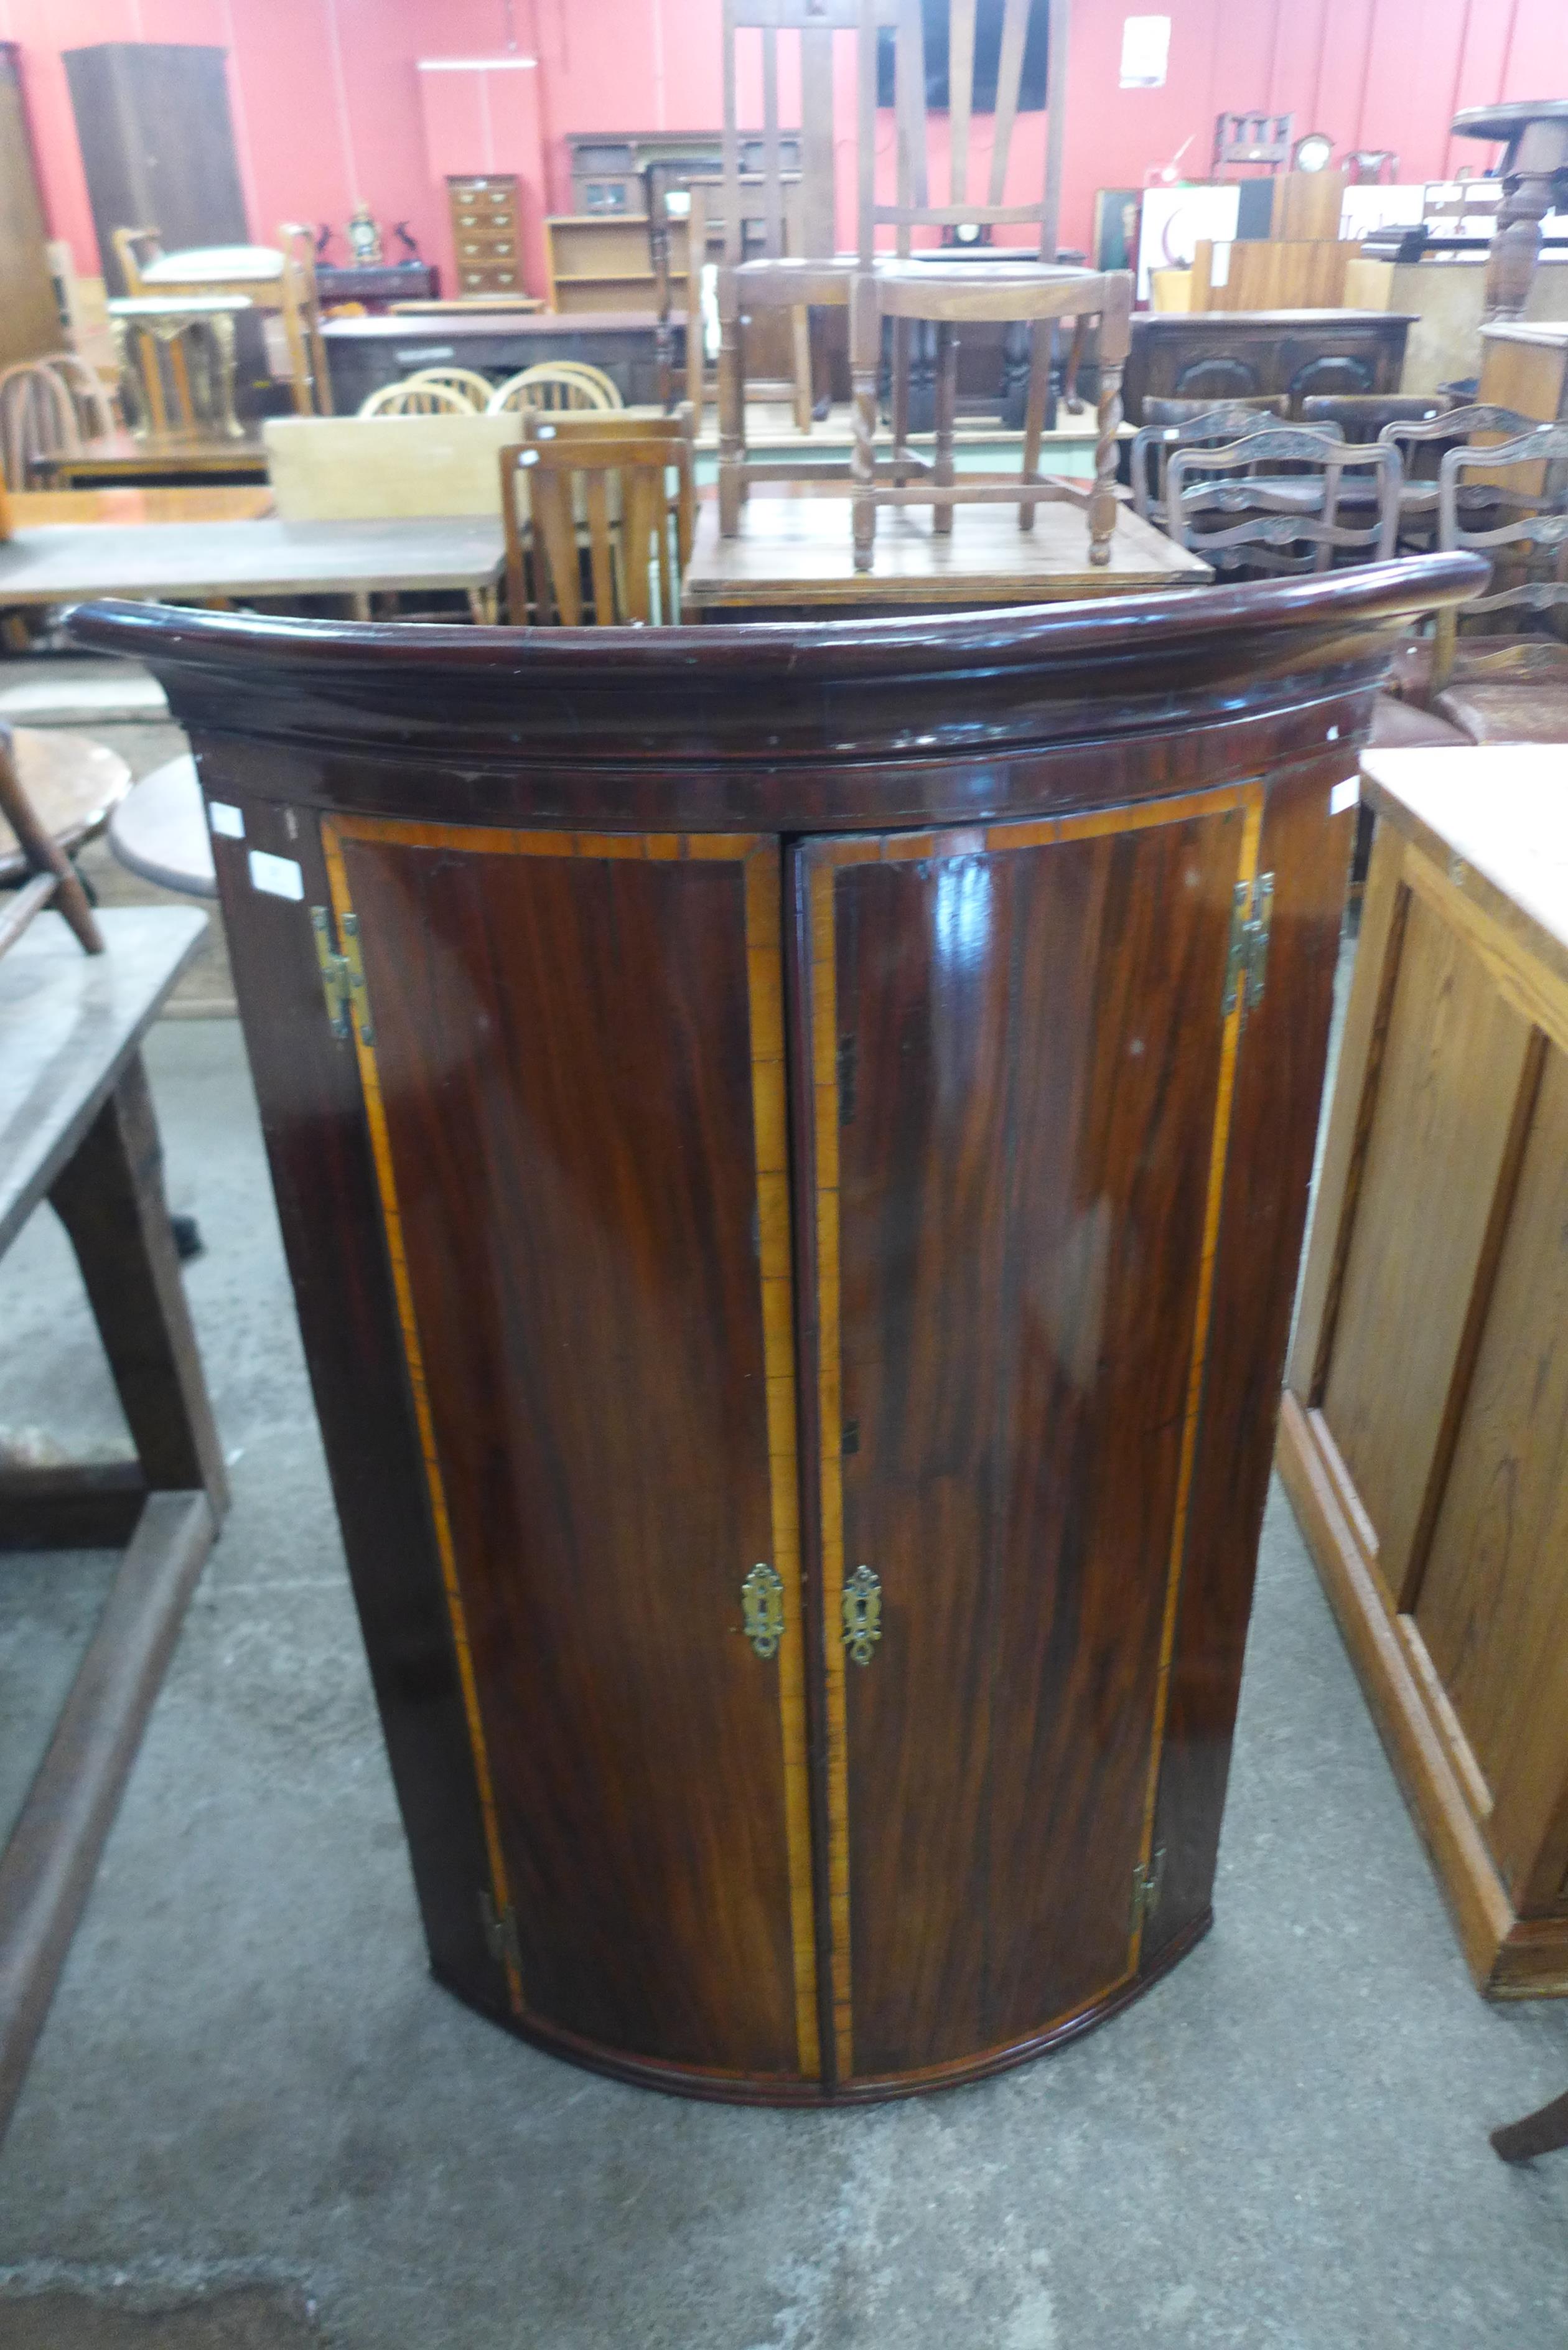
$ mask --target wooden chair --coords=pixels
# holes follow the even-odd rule
[[[809,318],[812,308],[847,308],[857,271],[855,256],[836,254],[834,152],[836,38],[853,34],[857,38],[857,71],[867,71],[858,33],[862,0],[723,0],[724,132],[722,187],[724,261],[718,276],[719,501],[722,536],[735,536],[748,482],[775,480],[848,481],[851,471],[841,465],[803,467],[801,461],[749,462],[745,449],[746,322],[760,313],[785,313],[790,317],[797,422],[810,430],[810,400],[800,392],[811,379]],[[801,172],[794,236],[788,235],[790,198],[781,161],[779,97],[781,35],[792,36],[797,54],[801,108]],[[741,35],[760,36],[763,99],[760,173],[742,174],[738,105]],[[864,0],[877,29],[895,26],[900,0]],[[747,255],[747,222],[760,218],[762,253]]]
[[[1179,427],[1199,418],[1212,415],[1221,411],[1255,419],[1287,421],[1289,413],[1289,393],[1227,399],[1203,398],[1196,399],[1146,395],[1142,404],[1143,423],[1153,426]]]
[[[0,955],[12,946],[40,910],[52,904],[63,917],[86,952],[103,952],[104,942],[82,883],[63,847],[39,816],[23,783],[16,738],[9,727],[0,723],[0,858],[17,866],[14,893],[0,901]],[[7,850],[2,828],[8,827],[16,848]]]
[[[493,414],[519,410],[540,409],[552,411],[591,410],[620,410],[624,405],[618,386],[604,371],[584,362],[556,361],[537,364],[517,372],[493,391],[486,411]]]
[[[325,341],[317,274],[316,230],[308,224],[286,222],[279,224],[278,236],[286,264],[293,270],[296,300],[310,354],[314,411],[319,416],[335,414],[327,348]]]
[[[855,413],[855,568],[871,567],[877,504],[932,504],[934,532],[950,534],[958,503],[1019,503],[1020,527],[1030,528],[1039,501],[1069,502],[1088,513],[1091,564],[1108,564],[1116,510],[1116,474],[1122,370],[1130,347],[1131,276],[1059,266],[1056,257],[1067,55],[1067,0],[1054,0],[1050,12],[1050,120],[1043,187],[1034,201],[1012,206],[1003,202],[1023,69],[1030,0],[1005,0],[986,201],[974,202],[969,185],[975,58],[975,0],[950,0],[949,63],[950,165],[946,203],[933,203],[926,151],[927,84],[921,0],[896,0],[897,202],[877,203],[877,47],[884,0],[860,0],[858,91],[859,234],[849,326]],[[958,327],[981,320],[1029,325],[1033,347],[1021,475],[954,474]],[[1039,457],[1048,390],[1054,321],[1088,317],[1100,319],[1098,432],[1093,484],[1041,477]],[[936,454],[929,485],[899,478],[915,462],[907,445],[909,328],[917,320],[937,328]],[[1037,255],[949,264],[912,251],[912,232],[961,222],[997,227],[1030,225],[1036,233]],[[883,318],[892,320],[892,480],[879,482],[874,450]],[[878,255],[875,240],[881,226],[895,231],[896,255]]]
[[[1499,445],[1452,449],[1442,459],[1438,488],[1438,545],[1486,554],[1495,566],[1490,588],[1443,618],[1436,627],[1432,681],[1438,713],[1459,725],[1472,741],[1568,741],[1568,680],[1561,676],[1562,645],[1521,637],[1510,647],[1481,639],[1497,658],[1487,673],[1462,683],[1454,680],[1459,619],[1506,609],[1542,613],[1568,604],[1568,425],[1541,425]],[[1487,503],[1481,526],[1467,524],[1467,489],[1477,490]],[[1539,667],[1531,656],[1537,650],[1549,658]],[[1480,483],[1466,484],[1466,474],[1480,475]]]
[[[1334,394],[1308,396],[1301,401],[1300,421],[1307,424],[1337,424],[1347,442],[1363,444],[1380,439],[1390,426],[1422,423],[1440,415],[1449,404],[1443,395]]]
[[[561,419],[535,412],[524,419],[524,442],[500,452],[499,469],[507,553],[508,612],[514,625],[523,625],[529,600],[523,519],[518,504],[518,475],[526,478],[535,580],[534,608],[539,623],[552,618],[564,625],[670,622],[678,618],[680,577],[690,556],[694,510],[690,413],[670,419],[626,420],[618,432],[603,417]],[[590,592],[586,604],[583,591],[586,568]]]
[[[809,435],[816,415],[810,306],[774,307],[763,300],[757,306],[763,316],[737,326],[736,359],[742,373],[742,438],[746,397],[789,401],[796,431]],[[719,284],[730,242],[722,182],[693,180],[689,188],[688,253],[701,257],[687,272],[685,395],[701,422],[709,396],[718,397],[718,372],[708,364],[709,316],[719,328]],[[765,215],[761,207],[765,181],[762,174],[742,173],[739,182],[742,211],[740,241],[743,259],[759,260],[753,248],[766,242]],[[784,259],[799,255],[803,238],[804,184],[796,175],[782,174]],[[774,327],[788,334],[784,371],[763,372],[758,364],[760,344]],[[712,297],[707,300],[703,270],[711,263]]]
[[[8,485],[20,492],[28,489],[35,462],[51,455],[80,450],[84,437],[70,388],[47,361],[32,360],[16,363],[0,372],[0,462]]]
[[[274,310],[281,315],[293,372],[292,399],[297,414],[333,412],[312,257],[307,272],[300,249],[311,233],[300,224],[285,224],[283,247],[241,244],[192,248],[171,254],[162,251],[161,231],[147,227],[114,229],[112,240],[130,296],[230,296],[259,311]]]
[[[446,412],[463,414],[473,413],[471,401],[462,391],[439,382],[411,379],[381,388],[363,400],[357,413],[361,418],[394,415],[429,415]]]
[[[1385,443],[1357,446],[1329,439],[1324,429],[1281,426],[1255,432],[1227,446],[1179,448],[1171,454],[1167,472],[1168,533],[1222,572],[1320,573],[1331,569],[1336,556],[1360,561],[1390,559],[1395,553],[1401,471],[1397,452]],[[1368,493],[1357,481],[1369,475],[1374,513],[1368,522],[1349,518],[1366,512]],[[1210,516],[1241,515],[1211,527]]]
[[[1469,442],[1476,433],[1490,433],[1508,440],[1535,430],[1536,421],[1499,404],[1475,404],[1441,410],[1429,420],[1392,419],[1379,432],[1378,438],[1399,451],[1403,473],[1399,546],[1401,552],[1427,552],[1437,544],[1439,470],[1442,458],[1450,448]],[[1490,503],[1484,492],[1472,487],[1460,492],[1460,508],[1479,509]],[[1428,452],[1429,477],[1422,478],[1418,469]]]
[[[1147,400],[1144,411],[1178,409],[1187,411],[1179,421],[1151,417],[1136,433],[1130,447],[1130,478],[1135,513],[1163,530],[1166,526],[1166,477],[1169,458],[1177,448],[1242,442],[1254,432],[1271,429],[1282,409],[1282,395],[1279,404],[1247,401],[1209,403]],[[1337,427],[1331,432],[1324,429],[1326,438],[1344,439]]]
[[[489,408],[495,387],[489,379],[474,370],[453,365],[422,368],[402,380],[408,386],[433,384],[455,392],[473,412],[484,413]]]

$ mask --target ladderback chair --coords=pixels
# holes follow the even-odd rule
[[[604,371],[584,362],[554,361],[540,363],[519,371],[496,388],[488,400],[487,413],[496,414],[513,411],[540,409],[552,411],[590,410],[621,410],[623,404],[618,386]]]
[[[1377,438],[1399,451],[1403,473],[1399,546],[1402,552],[1426,552],[1438,543],[1438,474],[1445,453],[1483,433],[1506,441],[1534,431],[1536,421],[1509,408],[1490,402],[1447,409],[1428,420],[1392,420],[1382,428]],[[1459,494],[1461,509],[1481,512],[1490,502],[1483,488],[1462,484]]]
[[[513,625],[523,625],[529,607],[528,554],[532,556],[534,612],[537,620],[570,626],[675,622],[679,617],[679,583],[691,549],[694,505],[690,411],[674,417],[649,420],[527,414],[522,442],[499,452],[502,509],[506,539],[508,614]],[[518,492],[525,484],[527,545]]]
[[[946,201],[936,201],[927,153],[927,78],[921,0],[897,0],[893,53],[897,167],[895,203],[878,203],[876,184],[878,0],[861,0],[858,33],[858,240],[849,328],[855,431],[854,554],[857,571],[872,567],[877,504],[931,504],[935,533],[950,533],[956,504],[1018,502],[1021,528],[1032,527],[1036,503],[1059,500],[1087,509],[1091,564],[1108,564],[1116,510],[1115,478],[1122,370],[1130,348],[1131,276],[1060,265],[1056,256],[1067,51],[1067,0],[1054,0],[1050,11],[1049,116],[1043,183],[1027,203],[1006,203],[1010,155],[1022,85],[1030,0],[1004,0],[989,171],[982,202],[971,193],[971,140],[975,89],[975,0],[950,0],[949,72],[950,157]],[[981,320],[1029,326],[1032,349],[1022,473],[1017,478],[954,473],[958,327]],[[1093,484],[1043,478],[1039,467],[1055,319],[1100,319],[1098,432]],[[935,458],[928,484],[907,481],[908,329],[917,320],[937,328]],[[913,234],[965,222],[983,227],[1033,229],[1034,252],[952,263],[913,253]],[[883,319],[893,321],[892,479],[879,481],[874,451]],[[894,234],[894,255],[877,253],[877,234],[887,228]]]
[[[1540,425],[1497,445],[1453,448],[1441,460],[1438,505],[1439,546],[1484,554],[1494,565],[1490,587],[1438,622],[1433,672],[1438,712],[1458,723],[1473,740],[1568,740],[1568,680],[1532,675],[1531,639],[1519,639],[1517,674],[1511,678],[1500,661],[1490,677],[1459,687],[1449,684],[1454,671],[1458,619],[1507,610],[1542,614],[1568,605],[1568,425]],[[1477,525],[1467,520],[1467,494],[1473,490],[1485,499],[1484,520]],[[1551,639],[1541,649],[1560,657],[1562,648]]]
[[[1180,447],[1170,454],[1166,478],[1167,529],[1172,537],[1224,573],[1322,573],[1340,561],[1389,560],[1395,553],[1401,468],[1397,452],[1386,444],[1357,445],[1333,439],[1321,428],[1278,426],[1251,432],[1239,442],[1214,447]]]
[[[1338,424],[1345,440],[1354,443],[1366,443],[1381,438],[1387,427],[1428,421],[1441,414],[1448,403],[1443,394],[1330,394],[1307,396],[1301,400],[1300,421],[1309,424]]]
[[[363,401],[357,413],[361,418],[451,413],[473,413],[470,400],[459,390],[441,383],[410,379],[380,388]]]
[[[1166,526],[1166,477],[1169,457],[1179,448],[1243,442],[1251,433],[1272,428],[1279,417],[1281,404],[1249,401],[1207,403],[1145,400],[1145,411],[1179,408],[1187,412],[1179,420],[1152,417],[1136,432],[1130,447],[1130,478],[1135,513],[1162,529]],[[1345,438],[1336,427],[1324,430],[1328,439]]]

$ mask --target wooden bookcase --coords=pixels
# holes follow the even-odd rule
[[[653,315],[658,304],[646,213],[557,215],[545,221],[550,268],[549,302],[556,311],[642,310]],[[683,310],[687,257],[687,233],[684,222],[670,223],[672,293],[676,308]]]

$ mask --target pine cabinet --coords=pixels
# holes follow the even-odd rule
[[[995,2070],[1111,2014],[1204,1931],[1325,1045],[1359,739],[1391,641],[1414,611],[1472,590],[1473,559],[1436,557],[1302,584],[878,627],[568,632],[337,627],[108,608],[77,616],[78,638],[150,660],[192,734],[209,801],[231,951],[327,1455],[437,1975],[477,2007],[556,2052],[657,2086],[783,2104],[875,2097]]]
[[[1568,1580],[1563,1535],[1568,1485],[1568,1361],[1563,1346],[1568,1274],[1568,846],[1558,748],[1492,747],[1372,754],[1366,786],[1378,823],[1280,1437],[1281,1470],[1384,1739],[1442,1883],[1477,1986],[1498,1997],[1568,1994]]]

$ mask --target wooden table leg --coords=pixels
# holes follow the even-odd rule
[[[1512,2163],[1527,2160],[1538,2156],[1568,2147],[1568,2091],[1511,2125],[1500,2127],[1490,2134],[1490,2142],[1501,2159]]]
[[[204,1489],[218,1518],[227,1504],[226,1475],[184,1292],[161,1177],[161,1149],[140,1055],[133,1058],[49,1194],[73,1244],[147,1485],[152,1491]]]

